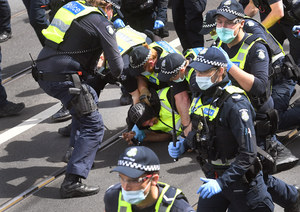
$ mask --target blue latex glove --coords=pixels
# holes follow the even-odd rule
[[[198,195],[200,192],[200,196],[204,199],[207,198],[211,198],[212,196],[221,192],[222,190],[219,185],[217,181],[218,180],[205,178],[201,178],[199,179],[206,183],[202,185],[201,185],[197,192]]]
[[[135,134],[134,138],[138,140],[140,142],[142,142],[146,136],[144,131],[139,129],[137,126],[138,125],[134,125],[132,129],[130,130],[136,133]]]
[[[168,150],[169,154],[172,158],[177,158],[185,152],[184,138],[183,137],[179,137],[179,139],[176,143],[176,147],[175,148],[173,142],[170,142],[168,146]]]
[[[226,51],[223,50],[222,47],[219,47],[219,49],[224,55],[227,61],[227,73],[229,71],[233,64],[233,63],[230,59]]]
[[[122,19],[119,18],[117,19],[113,22],[113,24],[116,29],[120,28],[125,27],[125,24]]]
[[[159,29],[163,27],[164,27],[164,23],[160,20],[156,20],[154,24],[153,30],[154,29]]]
[[[300,25],[296,25],[294,26],[293,26],[292,30],[293,34],[296,38],[300,39]]]

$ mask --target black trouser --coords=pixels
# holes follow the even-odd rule
[[[203,35],[199,34],[202,28],[203,18],[202,14],[205,9],[206,5],[206,0],[172,0],[172,13],[174,26],[177,34],[179,38],[184,51],[189,48],[202,47],[204,43]]]

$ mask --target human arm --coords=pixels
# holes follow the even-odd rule
[[[252,17],[256,15],[258,13],[259,9],[254,5],[252,0],[250,0],[248,4],[245,8],[244,11],[245,15]]]
[[[274,3],[270,4],[271,11],[262,22],[262,26],[263,24],[267,29],[271,27],[275,24],[282,18],[284,17],[284,8],[282,0],[280,0]]]
[[[187,91],[182,91],[174,96],[175,100],[175,104],[181,119],[181,123],[183,127],[184,126],[184,134],[186,137],[191,130],[192,126],[189,113],[190,103],[190,99],[188,95]]]
[[[114,77],[119,77],[123,70],[124,64],[123,60],[120,54],[113,27],[110,22],[109,22],[102,16],[101,15],[102,22],[93,23],[98,33],[100,38],[100,42],[104,52],[105,58],[107,59],[111,72]]]
[[[228,169],[217,179],[218,183],[222,189],[229,186],[231,183],[235,182],[241,178],[249,169],[254,162],[256,158],[257,154],[256,147],[256,139],[253,120],[254,120],[255,113],[253,108],[247,98],[247,97],[241,94],[233,94],[224,104],[220,116],[222,126],[229,129],[234,137],[237,144],[237,153],[234,159],[235,159],[230,165]]]
[[[168,22],[167,21],[167,14],[168,0],[154,0],[154,2],[156,2],[157,12],[157,16],[156,20],[159,20],[163,22],[164,23]]]

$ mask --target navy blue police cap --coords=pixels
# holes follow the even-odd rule
[[[130,73],[134,76],[136,76],[140,74],[145,71],[144,68],[144,66],[151,56],[151,50],[144,46],[139,46],[134,48],[133,48],[131,52],[129,53],[129,57],[130,67],[132,68],[132,72],[134,73]]]
[[[189,64],[189,67],[191,67],[200,72],[204,72],[214,67],[221,67],[227,66],[227,62],[226,58],[222,52],[218,48],[214,47],[209,47],[211,48],[204,48],[198,55],[196,59]]]
[[[221,15],[228,19],[229,20],[233,20],[239,17],[242,18],[246,17],[245,16],[243,7],[240,3],[235,0],[223,0],[218,7],[216,12],[215,16],[217,15]]]
[[[215,9],[213,10],[211,10],[206,13],[204,17],[202,29],[201,28],[200,34],[205,35],[212,31],[216,26],[215,17],[214,17],[215,15],[217,10]]]
[[[169,82],[171,77],[173,77],[177,75],[180,69],[181,70],[186,64],[186,60],[181,54],[177,53],[171,53],[169,54],[163,58],[160,64],[160,71],[158,74],[158,79],[163,82]]]
[[[150,148],[143,146],[133,146],[125,149],[125,150],[120,156],[118,160],[118,164],[116,168],[115,168],[110,172],[118,172],[131,178],[137,178],[147,172],[156,172],[160,170],[160,162],[158,157]]]

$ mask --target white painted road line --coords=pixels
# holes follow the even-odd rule
[[[59,102],[53,106],[30,118],[26,120],[20,124],[8,130],[1,134],[0,135],[0,145],[18,135],[33,127],[39,123],[43,121],[48,118],[49,118],[49,114],[53,114],[58,111],[61,107],[61,103]]]

